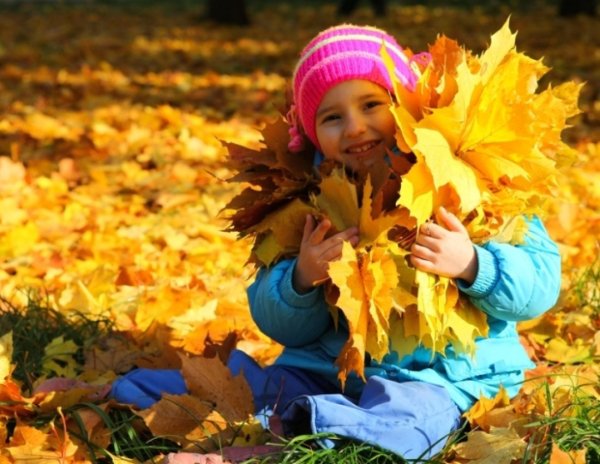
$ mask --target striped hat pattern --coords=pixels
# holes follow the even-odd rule
[[[334,86],[345,81],[355,79],[364,79],[375,83],[393,93],[393,88],[381,55],[381,49],[383,45],[394,62],[397,78],[410,90],[414,89],[418,76],[418,69],[406,55],[393,37],[380,29],[372,27],[344,24],[327,29],[318,34],[302,51],[293,75],[293,106],[287,117],[290,126],[290,151],[300,151],[303,142],[297,127],[300,123],[307,136],[316,147],[320,148],[317,140],[315,120],[318,107],[325,94]]]

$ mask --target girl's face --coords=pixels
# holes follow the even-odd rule
[[[386,89],[370,81],[357,79],[343,82],[335,86],[326,93],[318,108],[316,118],[316,134],[324,157],[338,161],[354,171],[360,166],[369,167],[376,161],[383,158],[386,153],[386,149],[394,147],[396,126],[392,115],[389,109],[391,99]]]

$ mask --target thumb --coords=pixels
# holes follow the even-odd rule
[[[448,211],[443,207],[438,208],[438,215],[446,229],[450,231],[457,232],[461,232],[468,235],[468,233],[465,227],[459,219],[452,213]]]

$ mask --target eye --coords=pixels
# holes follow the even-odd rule
[[[326,115],[322,118],[321,123],[326,123],[328,122],[337,120],[341,118],[342,117],[338,114],[336,113],[332,113]]]
[[[384,102],[380,100],[370,100],[365,103],[365,108],[368,109],[376,108],[377,107],[384,104]]]

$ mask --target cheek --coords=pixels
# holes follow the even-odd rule
[[[332,127],[328,127],[326,128],[317,128],[317,139],[321,148],[321,151],[325,158],[330,159],[341,161],[341,156],[339,152],[339,132],[336,128]]]

